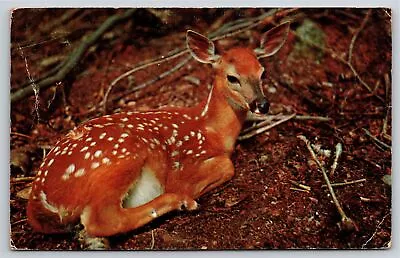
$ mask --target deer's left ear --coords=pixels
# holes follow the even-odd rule
[[[187,47],[189,50],[192,56],[198,61],[204,63],[208,63],[212,64],[216,62],[219,58],[219,56],[215,54],[215,47],[212,41],[210,40],[206,37],[198,33],[191,30],[188,30],[186,36],[186,41]]]
[[[268,57],[273,55],[277,53],[284,44],[288,36],[289,31],[290,27],[290,22],[285,22],[275,27],[264,33],[261,39],[260,47],[255,50],[256,53],[258,58]]]

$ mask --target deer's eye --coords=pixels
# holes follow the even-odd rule
[[[229,76],[228,74],[227,79],[229,82],[229,83],[234,84],[239,84],[240,86],[240,82],[238,78],[234,76],[230,75]]]

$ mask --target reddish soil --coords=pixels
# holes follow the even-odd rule
[[[391,246],[391,186],[382,180],[391,176],[391,150],[369,136],[363,128],[380,141],[391,146],[391,51],[390,10],[373,9],[364,26],[360,28],[368,9],[301,9],[296,12],[287,43],[275,57],[262,59],[267,71],[264,90],[271,103],[271,114],[293,114],[329,117],[329,121],[292,119],[248,140],[238,142],[232,158],[236,173],[232,180],[199,199],[200,209],[194,212],[183,211],[170,213],[137,230],[110,238],[112,249],[133,249],[137,250],[158,249],[274,249],[307,248],[386,248]],[[183,47],[185,31],[191,29],[205,33],[218,22],[226,23],[234,20],[258,16],[264,9],[246,9],[230,11],[222,9],[184,9],[173,12],[172,16],[154,16],[142,9],[131,19],[118,23],[90,48],[71,73],[58,84],[39,91],[36,109],[34,95],[12,104],[11,115],[11,163],[10,214],[12,247],[16,249],[65,250],[79,250],[79,244],[74,234],[46,235],[33,232],[26,219],[26,200],[16,195],[29,186],[43,158],[44,150],[48,151],[59,138],[77,125],[101,114],[100,104],[111,81],[141,62],[163,55],[176,48]],[[21,88],[28,78],[38,78],[68,56],[78,45],[83,36],[92,32],[111,15],[125,11],[112,9],[83,9],[73,14],[69,19],[62,21],[63,9],[23,9],[13,12],[11,52],[12,57],[11,92]],[[212,81],[211,68],[192,60],[178,71],[144,89],[128,95],[121,95],[131,87],[155,78],[182,60],[178,58],[159,66],[151,66],[120,82],[111,92],[110,100],[120,95],[120,100],[108,101],[108,112],[156,108],[164,105],[191,106],[207,96],[208,90],[206,85]],[[335,173],[330,179],[332,183],[364,179],[364,182],[334,188],[344,211],[356,224],[355,230],[347,230],[341,227],[339,214],[327,189],[321,172],[298,135],[304,135],[314,144],[332,152],[331,156],[323,159],[326,169],[333,163],[336,143],[341,143],[344,148]],[[300,40],[294,34],[307,18],[321,31],[324,51],[311,47],[301,50]],[[233,45],[250,44],[256,47],[262,28],[258,27],[251,31],[218,42],[218,49],[223,49]],[[349,67],[331,56],[332,51],[344,60],[348,58],[350,44],[355,33],[357,37],[353,44],[351,61],[360,78],[374,90],[370,93]],[[311,191],[300,191],[290,180],[309,186]]]

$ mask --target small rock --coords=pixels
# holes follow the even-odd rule
[[[382,177],[382,181],[386,184],[390,186],[391,186],[391,182],[392,180],[391,175],[386,175]]]

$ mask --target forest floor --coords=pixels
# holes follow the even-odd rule
[[[269,115],[289,114],[318,117],[318,119],[291,119],[247,140],[238,141],[232,158],[235,168],[234,179],[199,198],[200,209],[194,212],[180,211],[170,213],[136,230],[109,238],[112,249],[148,250],[251,249],[346,248],[386,248],[391,246],[391,50],[391,12],[385,9],[300,9],[277,20],[292,19],[291,28],[287,42],[277,55],[261,60],[267,72],[264,82],[264,91],[271,104]],[[11,245],[13,249],[64,250],[80,250],[75,234],[45,235],[33,231],[26,218],[26,194],[44,155],[60,137],[81,123],[103,114],[101,103],[112,81],[141,62],[165,55],[172,50],[185,47],[185,33],[187,29],[207,33],[235,20],[256,17],[267,11],[262,9],[183,9],[157,12],[139,10],[129,19],[117,24],[101,36],[85,53],[81,60],[65,78],[34,95],[12,103],[11,114],[11,148],[10,203]],[[93,32],[110,16],[125,11],[113,9],[19,9],[12,14],[11,57],[11,94],[22,88],[25,82],[38,78],[67,58],[85,36]],[[160,64],[147,67],[118,82],[110,93],[106,113],[155,108],[166,105],[192,106],[208,96],[208,84],[212,83],[211,68],[192,59],[176,71],[170,71],[165,78],[156,78],[189,56],[185,55]],[[333,187],[346,215],[354,222],[355,228],[344,228],[320,170],[299,135],[305,135],[319,152],[318,157],[329,172],[334,161],[336,145],[341,143],[343,151],[338,160],[336,171],[328,177],[332,183],[358,181],[352,184]],[[261,33],[273,25],[265,24],[216,42],[219,51],[235,45],[257,46]],[[132,87],[154,79],[154,83],[130,94],[126,94]]]

